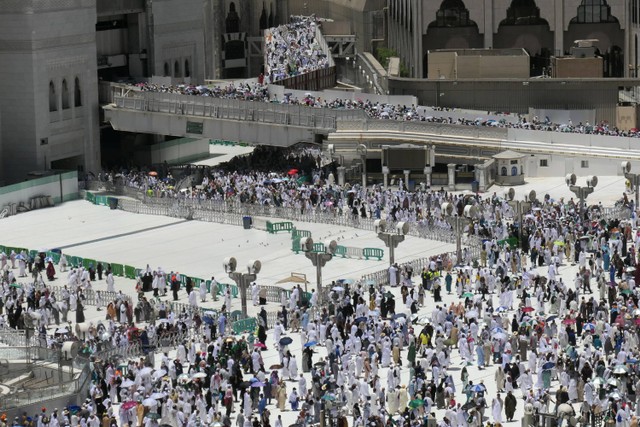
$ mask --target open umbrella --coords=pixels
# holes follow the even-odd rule
[[[177,379],[178,383],[185,384],[191,382],[191,379],[187,373],[184,373],[177,377]]]
[[[142,405],[146,407],[152,407],[157,405],[157,400],[151,398],[147,398],[142,401]]]
[[[414,399],[410,401],[409,404],[410,407],[415,409],[416,408],[424,405],[424,400],[420,399]]]
[[[478,312],[475,310],[469,310],[465,315],[465,317],[469,319],[472,318],[477,318],[478,316]]]
[[[142,376],[146,376],[150,375],[153,371],[153,368],[149,367],[143,367],[139,372],[140,375]]]
[[[499,340],[503,340],[506,339],[506,334],[503,332],[500,332],[493,334],[492,338]]]
[[[203,379],[207,377],[206,373],[202,372],[196,372],[198,373],[194,373],[192,376],[193,379]]]
[[[274,364],[269,367],[270,370],[274,370],[281,369],[283,366],[280,364]]]
[[[160,414],[155,412],[150,412],[145,415],[145,417],[146,417],[153,420],[157,420],[157,419],[161,418]]]
[[[630,289],[625,289],[621,291],[622,294],[629,295],[633,293],[634,292]]]
[[[466,292],[462,294],[462,298],[472,298],[474,297],[474,293],[470,292]]]
[[[495,327],[490,331],[493,333],[504,333],[506,332],[503,328],[499,327]]]
[[[548,370],[552,369],[556,366],[555,363],[551,362],[547,362],[543,364],[542,367],[543,370]]]
[[[293,341],[291,337],[284,337],[280,339],[279,344],[285,346],[283,345],[288,345],[292,343],[292,341]]]
[[[587,332],[591,332],[591,333],[595,332],[596,325],[592,323],[587,323],[583,325],[583,330]]]
[[[125,410],[128,410],[137,406],[137,403],[134,401],[129,401],[122,403],[121,407]]]
[[[521,309],[522,312],[527,313],[535,311],[536,310],[532,307],[525,307]]]
[[[254,342],[254,347],[258,348],[262,348],[266,349],[267,347],[264,343],[260,342],[256,342],[255,344]]]
[[[264,387],[265,385],[264,383],[257,381],[251,383],[251,387],[255,388]]]
[[[546,321],[549,322],[553,321],[554,320],[559,316],[556,315],[552,315],[548,317],[547,317]]]
[[[509,308],[504,306],[500,306],[494,310],[498,313],[506,312],[508,309]]]
[[[344,288],[340,286],[336,286],[331,289],[336,292],[340,292],[344,291]]]
[[[152,171],[147,174],[150,176],[156,176],[159,174],[155,171]]]
[[[152,399],[157,399],[155,400],[163,399],[165,396],[165,394],[163,393],[156,392],[148,396]]]
[[[69,332],[69,331],[66,327],[63,327],[56,329],[55,333],[60,334],[65,334]]]
[[[486,388],[484,385],[480,384],[477,384],[471,387],[471,391],[476,392],[482,392],[486,390]]]
[[[296,174],[300,171],[297,169],[293,168],[291,169],[286,173],[291,176]]]
[[[311,347],[317,345],[317,342],[315,341],[311,341],[304,344],[305,349],[306,348]]]
[[[618,365],[614,368],[613,373],[614,374],[619,375],[623,375],[627,373],[628,371],[627,367],[623,365]]]
[[[607,380],[607,384],[613,386],[617,386],[618,383],[616,379],[614,378],[610,378]]]
[[[617,400],[621,400],[622,396],[620,395],[618,391],[615,391],[609,395],[612,399]]]
[[[334,395],[330,394],[326,394],[322,396],[322,399],[328,401],[335,401],[336,399],[336,397]]]
[[[367,318],[365,317],[360,317],[355,319],[354,323],[358,324],[362,322],[366,322],[367,320]]]
[[[22,284],[16,283],[12,283],[10,286],[10,287],[17,288],[22,288]]]
[[[122,382],[121,387],[123,387],[127,388],[132,386],[136,383],[135,382],[129,379],[127,379]]]
[[[211,325],[213,325],[215,322],[213,318],[209,316],[204,316],[203,319],[204,323]]]
[[[604,385],[606,383],[604,379],[600,377],[598,377],[593,380],[593,384],[597,386],[600,385]]]
[[[566,318],[561,322],[566,325],[572,324],[575,324],[576,322],[576,320],[572,318]]]

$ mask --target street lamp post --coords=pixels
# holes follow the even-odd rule
[[[455,210],[454,206],[450,203],[444,203],[442,207],[442,211],[447,221],[451,225],[456,237],[456,260],[459,265],[462,261],[462,235],[466,226],[471,218],[475,217],[478,211],[476,207],[471,205],[465,206],[462,216],[454,214]]]
[[[576,185],[576,174],[567,174],[565,178],[566,183],[571,191],[578,197],[580,205],[580,213],[581,219],[583,219],[584,211],[584,205],[587,198],[593,192],[595,187],[597,186],[598,180],[597,176],[587,176],[587,186],[580,186]]]
[[[397,248],[400,243],[404,241],[405,237],[409,230],[409,224],[405,222],[400,222],[396,224],[394,231],[387,231],[387,224],[385,220],[379,219],[374,222],[374,225],[378,238],[384,242],[386,247],[389,248],[389,262],[390,266],[394,264],[395,260],[395,248]]]
[[[333,240],[326,241],[324,245],[324,252],[318,252],[314,251],[314,243],[312,237],[308,237],[300,241],[302,251],[304,252],[306,257],[311,261],[314,267],[316,267],[316,277],[318,297],[318,304],[322,304],[323,300],[322,283],[322,269],[333,257],[337,249],[337,242]]]
[[[535,190],[531,190],[528,195],[527,199],[521,201],[519,200],[514,200],[515,192],[514,188],[509,188],[509,190],[505,193],[505,197],[509,205],[514,209],[515,213],[514,217],[517,218],[519,226],[518,229],[518,239],[521,247],[522,247],[523,229],[523,216],[525,211],[530,211],[532,203],[536,200],[536,194]]]
[[[248,317],[247,310],[247,289],[250,283],[257,279],[257,275],[261,269],[261,262],[257,260],[251,260],[247,265],[247,272],[245,273],[236,271],[237,263],[236,259],[233,257],[228,257],[223,262],[223,266],[226,272],[229,276],[237,285],[240,291],[243,319]],[[226,310],[230,310],[229,306]]]
[[[638,210],[638,206],[640,201],[640,173],[631,173],[631,163],[628,161],[623,161],[621,164],[621,168],[625,178],[629,180],[631,185],[634,189],[635,195],[635,200],[634,209]]]
[[[357,148],[357,152],[360,156],[362,161],[362,184],[363,188],[367,188],[367,168],[366,164],[367,156],[367,149],[366,145],[362,144],[359,144]]]

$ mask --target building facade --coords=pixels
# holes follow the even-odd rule
[[[95,34],[96,12],[96,0],[3,0],[0,4],[0,110],[1,117],[0,181],[9,182],[24,179],[31,172],[52,169],[73,169],[96,170],[100,164],[98,121],[97,71]]]
[[[549,57],[567,55],[575,40],[596,39],[596,46],[603,59],[603,76],[608,77],[636,77],[638,70],[638,34],[640,30],[640,0],[446,0],[442,1],[424,0],[388,0],[388,45],[397,51],[414,78],[427,77],[427,51],[438,49],[501,48],[525,48],[531,57],[531,75],[541,75],[549,67]]]

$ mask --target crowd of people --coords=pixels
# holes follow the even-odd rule
[[[318,25],[315,16],[298,16],[291,18],[290,23],[266,30],[265,39],[265,52],[264,79],[267,83],[276,82],[294,76],[329,67],[330,62],[329,58],[323,50],[316,36]]]

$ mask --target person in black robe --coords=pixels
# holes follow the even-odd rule
[[[83,307],[82,302],[80,298],[79,297],[77,302],[76,317],[76,323],[81,323],[85,322],[84,308]]]

